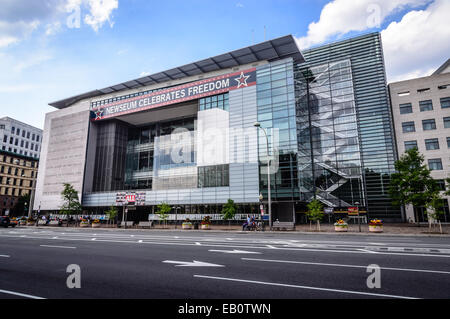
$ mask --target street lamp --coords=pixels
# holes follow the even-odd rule
[[[260,129],[264,132],[266,139],[266,146],[268,162],[267,163],[268,186],[268,201],[269,221],[269,225],[271,231],[272,229],[272,216],[271,197],[271,186],[270,167],[269,148],[269,143],[268,136],[266,131],[261,125],[258,121],[254,125],[255,127]]]
[[[177,229],[177,221],[178,223],[177,218],[177,213],[179,208],[181,211],[181,207],[177,207],[173,206],[172,209],[175,209],[175,229]]]

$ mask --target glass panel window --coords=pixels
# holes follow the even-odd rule
[[[411,103],[407,103],[405,104],[400,104],[400,114],[406,114],[414,112],[412,110],[412,105]]]
[[[440,158],[438,159],[429,159],[428,161],[428,165],[430,170],[442,170],[443,168],[441,159]]]
[[[450,128],[450,117],[444,117],[443,120],[444,124],[444,128]]]
[[[441,107],[442,108],[450,108],[450,97],[444,97],[446,98],[442,98],[440,99]]]
[[[432,138],[434,139],[426,139],[425,142],[426,150],[438,150],[439,148],[439,142],[437,138]]]
[[[414,122],[404,122],[402,123],[403,133],[414,132],[415,132],[415,126]]]
[[[426,111],[430,111],[434,109],[433,108],[432,100],[428,100],[424,101],[420,101],[419,104],[421,113],[422,112]]]
[[[436,124],[434,119],[429,119],[427,120],[423,120],[422,122],[423,126],[423,130],[435,130],[436,128]]]
[[[417,143],[417,141],[413,140],[415,141],[406,141],[404,142],[405,146],[405,150],[409,150],[414,148],[418,148]]]

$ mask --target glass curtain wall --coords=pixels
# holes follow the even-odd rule
[[[282,201],[298,199],[300,195],[298,187],[297,152],[297,140],[295,116],[295,95],[293,69],[293,63],[292,59],[286,59],[265,65],[257,69],[257,92],[258,120],[263,128],[267,130],[269,141],[269,154],[274,161],[278,162],[278,169],[271,174],[271,181],[272,199]],[[260,189],[264,197],[267,198],[267,154],[266,139],[262,130],[259,130],[259,140],[260,178]],[[272,167],[277,168],[276,163]]]
[[[309,201],[316,198],[329,207],[345,209],[358,203],[365,207],[361,162],[356,111],[350,60],[349,59],[313,66],[305,65],[296,68],[297,123],[299,144],[298,160],[299,166],[300,188],[304,195],[304,200]]]

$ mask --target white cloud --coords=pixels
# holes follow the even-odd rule
[[[425,9],[421,10],[410,11],[398,22],[392,22],[386,29],[381,32],[385,57],[386,67],[389,81],[405,80],[411,78],[425,76],[429,75],[450,57],[450,29],[449,25],[450,1],[446,0],[436,0]]]
[[[304,49],[328,40],[332,37],[337,36],[341,36],[352,31],[362,31],[377,27],[390,15],[407,7],[412,8],[426,4],[430,0],[333,0],[324,6],[321,13],[319,21],[311,23],[308,27],[307,35],[297,39],[300,49]]]
[[[5,47],[18,42],[23,38],[28,36],[38,27],[40,23],[38,20],[28,22],[22,21],[12,22],[0,21],[0,48]]]
[[[118,8],[118,0],[86,0],[89,7],[90,13],[85,16],[84,22],[89,25],[97,32],[99,28],[101,28],[105,22],[108,22],[111,28],[115,24],[112,20],[112,12]]]
[[[151,75],[150,74],[150,72],[144,71],[140,73],[139,77],[143,77]]]

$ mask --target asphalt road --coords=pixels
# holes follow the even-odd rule
[[[450,298],[450,237],[445,238],[413,237],[336,235],[281,233],[232,233],[203,231],[109,230],[50,228],[0,229],[0,299],[9,298],[200,298],[240,299],[309,298]],[[67,271],[68,265],[79,265],[81,288],[68,288],[66,283],[69,275]],[[380,266],[380,281],[369,281],[381,284],[379,288],[368,288],[367,281],[372,272],[366,268],[370,265]]]

